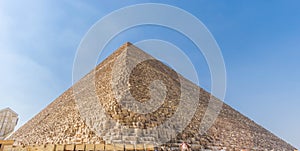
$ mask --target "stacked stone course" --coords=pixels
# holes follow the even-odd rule
[[[66,144],[97,143],[109,140],[111,141],[107,143],[125,143],[129,144],[140,143],[151,143],[155,142],[155,136],[171,138],[171,142],[179,143],[184,140],[188,141],[189,143],[198,145],[204,148],[216,148],[220,149],[225,147],[229,150],[247,149],[268,150],[294,150],[295,148],[274,135],[270,132],[235,110],[228,105],[224,104],[217,119],[207,132],[200,135],[200,124],[209,102],[209,98],[219,101],[204,90],[191,82],[185,79],[167,66],[151,57],[152,59],[139,64],[131,72],[125,74],[130,74],[129,84],[130,92],[135,99],[141,102],[146,102],[150,97],[150,93],[148,87],[154,79],[163,81],[167,88],[166,98],[161,107],[151,114],[136,114],[122,108],[115,98],[111,84],[113,82],[112,77],[114,67],[121,71],[127,65],[139,58],[145,57],[149,57],[149,55],[127,42],[106,59],[87,75],[72,87],[65,92],[12,135],[10,139],[14,139],[21,144]],[[199,91],[199,100],[197,109],[191,121],[183,131],[176,136],[168,135],[173,132],[164,131],[155,133],[149,131],[139,129],[146,129],[160,125],[165,120],[170,118],[176,110],[178,106],[178,101],[186,101],[184,100],[179,100],[181,83],[185,83],[184,90],[188,92]],[[97,110],[97,105],[92,103],[100,103],[106,112],[104,116],[95,116],[100,114]],[[88,108],[84,108],[76,106],[76,99],[85,102]],[[116,58],[125,53],[127,59],[123,62],[116,62]],[[100,130],[104,135],[97,135],[93,125],[101,126]],[[135,129],[135,130],[124,133],[121,127],[130,127]],[[115,124],[104,120],[107,116],[118,122]],[[196,104],[186,104],[185,108],[187,111]],[[196,96],[185,95],[183,99],[192,99]],[[85,118],[79,115],[86,113],[93,116]],[[163,96],[162,92],[154,92],[159,96]],[[122,77],[119,77],[119,82],[122,82]],[[126,95],[122,95],[123,99],[126,99]]]

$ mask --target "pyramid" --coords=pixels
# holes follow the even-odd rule
[[[295,148],[229,106],[225,104],[223,104],[218,116],[207,129],[202,129],[204,116],[211,100],[220,103],[221,101],[214,97],[209,93],[183,77],[172,69],[141,50],[130,43],[126,43],[118,49],[90,72],[61,95],[34,117],[15,132],[10,138],[23,145],[36,144],[75,144],[90,143],[95,144],[103,142],[110,143],[139,144],[137,143],[155,144],[179,143],[183,141],[200,146],[200,148],[217,149],[225,148],[231,150],[246,149],[269,150],[294,150]]]
[[[18,119],[18,114],[9,108],[4,108],[6,109],[1,109],[0,112],[0,140],[2,140],[6,138],[7,136],[13,132],[16,125],[17,125]]]

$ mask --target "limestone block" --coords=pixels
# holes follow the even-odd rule
[[[46,144],[44,150],[42,151],[54,151],[55,149],[55,145],[53,144]]]
[[[78,151],[84,151],[85,149],[85,145],[83,144],[79,144],[75,145],[75,150]]]
[[[145,150],[150,151],[154,151],[154,145],[150,144],[145,144]]]
[[[88,151],[94,151],[95,149],[95,145],[93,144],[86,144],[85,146],[85,150]]]
[[[124,144],[114,144],[114,150],[117,151],[124,151]]]
[[[69,145],[65,145],[65,150],[68,151],[73,151],[75,149],[75,145],[73,144],[67,144]]]
[[[105,151],[114,151],[115,147],[114,148],[114,144],[105,144]]]
[[[65,149],[65,145],[56,145],[55,150],[56,151],[64,151]]]
[[[144,144],[137,144],[135,145],[136,151],[144,151]]]
[[[134,144],[130,144],[126,143],[125,145],[125,149],[128,150],[135,150],[135,148]]]
[[[104,151],[105,145],[103,144],[95,144],[95,151]]]
[[[11,151],[13,147],[12,145],[3,145],[2,149],[3,147],[3,151]]]

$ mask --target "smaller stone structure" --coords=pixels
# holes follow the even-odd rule
[[[4,140],[7,136],[13,132],[16,125],[17,125],[18,119],[18,114],[9,108],[5,108],[5,109],[0,110],[0,140]]]

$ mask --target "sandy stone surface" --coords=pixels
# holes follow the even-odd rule
[[[2,140],[6,138],[7,136],[13,132],[16,125],[17,125],[18,119],[18,114],[14,112],[14,111],[9,108],[4,108],[6,109],[1,109],[0,112],[0,140]]]
[[[247,149],[268,150],[292,150],[295,148],[285,142],[251,120],[224,103],[219,115],[212,126],[207,131],[199,133],[201,129],[200,124],[209,102],[211,95],[206,91],[187,80],[170,68],[129,43],[126,43],[100,64],[92,71],[64,93],[28,122],[13,134],[10,138],[15,140],[20,144],[69,144],[92,143],[99,143],[104,141],[108,143],[147,143],[151,144],[165,141],[178,143],[184,140],[192,144],[197,144],[203,148],[218,149],[225,148],[229,150]],[[213,101],[220,102],[217,98],[212,97]],[[186,121],[186,125],[180,125]]]

